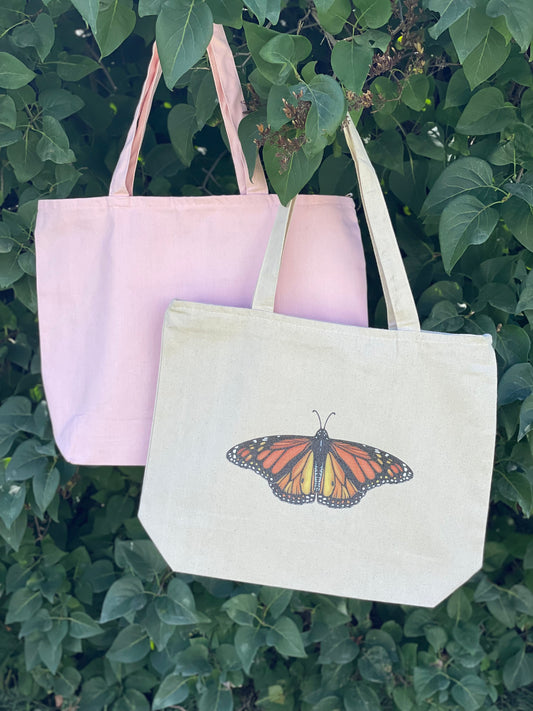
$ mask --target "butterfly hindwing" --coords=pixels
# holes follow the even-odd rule
[[[413,474],[410,468],[398,458],[374,447],[348,441],[331,439],[329,443],[329,449],[326,457],[320,490],[317,494],[317,502],[335,508],[344,508],[352,506],[358,503],[368,490],[386,483],[399,483],[412,478]]]
[[[274,435],[247,441],[232,448],[227,454],[229,461],[241,467],[251,469],[266,479],[275,495],[284,501],[295,504],[301,504],[313,502],[316,496],[313,490],[314,478],[314,454],[312,448],[312,437]]]

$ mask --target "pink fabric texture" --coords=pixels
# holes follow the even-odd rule
[[[111,183],[109,197],[39,201],[36,229],[37,284],[43,379],[56,442],[67,460],[82,465],[145,465],[156,390],[162,324],[166,308],[174,298],[221,305],[250,307],[267,243],[279,205],[277,195],[270,195],[259,160],[251,181],[236,130],[245,107],[233,58],[222,27],[216,25],[208,51],[241,195],[193,197],[132,197],[134,172],[153,96],[161,71],[155,48],[137,110]],[[303,195],[297,199],[285,247],[274,307],[278,313],[346,324],[367,325],[365,258],[352,199],[348,197]]]

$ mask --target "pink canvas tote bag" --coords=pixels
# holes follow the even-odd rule
[[[161,70],[155,47],[142,93],[126,142],[112,179],[109,196],[77,199],[40,200],[36,226],[37,284],[43,380],[56,441],[66,460],[83,465],[145,465],[155,397],[163,316],[173,298],[219,305],[250,307],[266,246],[280,204],[277,196],[269,193],[259,160],[251,181],[237,131],[245,106],[236,67],[222,27],[215,26],[208,53],[241,194],[226,196],[178,197],[132,196],[133,178],[150,108]],[[275,303],[277,313],[353,325],[367,325],[365,261],[353,202],[350,197],[301,195],[286,243]]]

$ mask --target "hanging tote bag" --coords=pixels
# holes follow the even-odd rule
[[[421,332],[413,300],[377,178],[350,120],[345,133],[358,167],[359,181],[387,305],[389,330],[361,328],[296,318],[272,313],[288,211],[281,207],[258,281],[252,309],[230,308],[174,300],[165,317],[157,398],[139,516],[149,534],[173,570],[274,586],[414,605],[434,606],[481,567],[494,449],[496,400],[496,365],[490,337]],[[298,197],[288,231],[298,229],[306,208]]]
[[[216,25],[208,52],[241,195],[186,197],[132,196],[134,173],[152,99],[162,71],[155,48],[142,94],[107,197],[48,200],[39,202],[36,230],[37,284],[43,380],[55,438],[66,460],[85,465],[145,465],[155,394],[163,313],[173,298],[249,308],[265,248],[280,203],[276,195],[267,195],[267,186],[259,161],[251,181],[236,129],[245,109],[234,60],[222,27]],[[366,281],[363,250],[352,200],[348,197],[302,195],[300,220],[287,239],[275,310],[286,314],[361,325],[367,324]]]

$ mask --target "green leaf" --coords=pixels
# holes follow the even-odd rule
[[[465,75],[472,90],[496,72],[505,63],[510,51],[510,46],[501,35],[492,28],[486,36],[479,44],[466,58],[463,63],[463,67]]]
[[[126,663],[133,663],[139,661],[149,654],[150,650],[150,642],[147,634],[139,624],[133,624],[120,631],[106,655],[112,661]]]
[[[325,0],[327,1],[315,2],[318,20],[321,26],[325,31],[335,35],[341,32],[348,18],[352,11],[350,0]]]
[[[57,66],[57,72],[60,78],[66,81],[72,81],[76,82],[95,71],[101,68],[100,64],[94,60],[83,55],[77,55],[64,52],[60,52],[58,58],[55,62]]]
[[[25,587],[15,591],[10,599],[5,619],[5,624],[11,624],[17,622],[23,622],[33,617],[41,607],[43,603],[41,595],[39,591],[31,590]]]
[[[47,470],[49,464],[47,455],[43,451],[43,445],[36,439],[28,439],[21,443],[15,451],[6,469],[6,481],[22,481],[33,477]]]
[[[387,0],[354,0],[354,4],[356,9],[356,15],[358,23],[364,27],[377,28],[381,27],[386,24],[391,16],[392,12],[391,3]]]
[[[198,711],[233,711],[233,698],[231,690],[223,688],[216,680],[210,680],[207,684],[205,690],[201,692],[198,704]]]
[[[533,654],[527,654],[525,645],[521,644],[521,650],[507,660],[503,668],[503,681],[506,688],[510,691],[514,691],[519,688],[533,683]]]
[[[72,637],[78,639],[84,639],[93,637],[102,633],[102,627],[86,613],[79,611],[75,611],[71,613],[69,623],[69,632]]]
[[[243,8],[241,0],[207,0],[213,16],[213,22],[238,29],[242,28],[242,14]]]
[[[489,691],[487,685],[483,679],[473,674],[467,674],[457,681],[452,688],[451,694],[454,700],[466,711],[475,711],[482,706]]]
[[[398,132],[394,130],[389,130],[382,133],[375,139],[366,144],[366,149],[372,162],[403,174],[404,166],[404,144],[402,138]]]
[[[287,617],[281,617],[267,633],[267,644],[274,646],[279,653],[285,656],[302,658],[307,656],[304,647],[302,637],[294,621]]]
[[[510,367],[501,377],[498,387],[498,405],[503,405],[508,404],[517,400],[525,400],[533,391],[533,366],[529,363],[519,363]]]
[[[320,655],[318,661],[321,664],[347,664],[354,660],[359,653],[359,646],[352,640],[347,628],[343,626],[331,629],[320,642]]]
[[[533,395],[529,395],[521,404],[520,411],[519,430],[517,439],[519,441],[530,432],[533,425]]]
[[[459,588],[449,597],[446,609],[448,616],[456,622],[465,621],[469,620],[472,614],[472,607],[470,600],[463,588]]]
[[[196,151],[193,144],[193,138],[198,129],[197,124],[195,108],[187,104],[176,104],[168,114],[167,121],[168,130],[172,145],[181,162],[186,166],[190,166],[192,159],[196,156]]]
[[[9,451],[19,432],[25,428],[32,419],[31,403],[28,398],[20,396],[11,396],[0,407],[0,457],[5,457]],[[0,280],[0,288],[6,288],[1,282]]]
[[[158,15],[161,10],[161,7],[164,1],[165,0],[139,0],[138,7],[137,11],[139,15],[139,17],[143,17],[151,15]],[[221,22],[222,25],[226,23]],[[221,0],[222,3],[225,0]]]
[[[166,596],[162,596],[156,599],[156,606],[157,614],[164,623],[175,625],[188,625],[197,623],[207,618],[197,612],[193,596],[188,586],[178,578],[173,578],[169,584]]]
[[[472,95],[462,67],[452,74],[450,81],[448,83],[444,108],[447,109],[460,106],[464,106],[469,100]]]
[[[30,70],[18,59],[12,55],[5,52],[0,52],[0,87],[8,89],[18,89],[26,85],[36,76],[34,72]]]
[[[11,129],[15,129],[17,121],[15,101],[8,95],[0,95],[0,124],[6,126]]]
[[[259,596],[261,601],[265,606],[267,611],[273,619],[277,619],[283,613],[290,603],[293,596],[293,591],[279,588],[273,588],[265,586],[261,588]]]
[[[359,94],[367,77],[374,51],[369,43],[359,43],[349,39],[337,42],[334,46],[331,53],[331,62],[332,68],[340,82],[349,90]]]
[[[432,38],[437,39],[441,34],[466,13],[469,8],[473,8],[476,4],[476,0],[429,0],[428,5],[429,9],[440,13],[440,18],[436,24],[429,28],[429,33]]]
[[[415,667],[413,677],[414,687],[418,701],[425,701],[432,697],[435,693],[442,691],[448,688],[450,684],[450,678],[439,670],[433,667]]]
[[[385,683],[391,680],[392,676],[392,672],[391,659],[386,649],[381,646],[373,646],[366,648],[363,654],[359,657],[358,664],[358,669],[363,679],[370,682],[377,683]]]
[[[311,106],[308,113],[305,126],[307,141],[304,145],[304,150],[309,157],[322,152],[329,141],[329,137],[334,134],[345,116],[345,104],[344,95],[339,85],[332,77],[325,75],[316,75],[309,84],[299,84],[295,91],[303,91],[303,100],[311,101]]]
[[[280,171],[280,161],[277,155],[279,148],[267,143],[263,149],[264,162],[268,177],[275,191],[284,205],[299,193],[302,188],[306,185],[320,165],[322,160],[322,154],[318,153],[308,158],[302,149],[291,154],[287,160],[286,169]]]
[[[531,345],[530,339],[528,335],[523,329],[516,325],[512,324],[505,324],[497,333],[495,344],[495,349],[504,361],[505,369],[514,364],[527,361]],[[519,313],[522,309],[517,307],[516,312]]]
[[[281,0],[244,0],[244,3],[257,18],[260,25],[263,25],[266,18],[274,25],[278,24],[281,6]]]
[[[298,35],[277,34],[263,45],[260,50],[260,55],[262,59],[271,64],[281,65],[279,69],[276,83],[282,84],[289,80],[295,80],[297,77],[297,65],[309,55],[312,49],[310,41],[306,38]]]
[[[77,95],[63,89],[49,89],[41,92],[39,96],[39,101],[45,115],[50,115],[58,121],[60,121],[77,112],[85,105],[84,101]]]
[[[52,116],[46,114],[43,118],[43,126],[42,130],[43,134],[36,147],[37,154],[42,161],[49,160],[57,164],[71,163],[75,160],[75,156],[69,146],[69,140],[59,121]]]
[[[99,0],[72,0],[72,3],[85,21],[91,28],[95,28],[99,9]]]
[[[136,689],[132,688],[127,688],[115,702],[112,707],[113,711],[150,711],[151,706],[145,695]]]
[[[100,711],[110,705],[116,697],[116,692],[114,688],[110,686],[108,680],[98,676],[91,678],[82,685],[81,696],[81,702],[77,711]]]
[[[255,626],[257,623],[257,615],[258,601],[256,596],[251,594],[242,594],[233,597],[226,601],[222,606],[222,610],[238,625]]]
[[[156,22],[156,32],[157,46],[165,80],[169,89],[173,88],[176,83],[204,54],[212,35],[212,26],[213,20],[210,8],[204,0],[165,0]]]
[[[533,39],[533,17],[531,11],[531,5],[529,0],[489,0],[486,10],[487,16],[494,17],[504,16],[507,25],[514,38],[520,46],[521,52],[526,52]]]
[[[174,660],[175,664],[175,671],[185,676],[202,675],[208,675],[212,670],[208,660],[208,650],[206,646],[202,644],[194,644],[176,655]]]
[[[19,47],[34,47],[42,63],[46,59],[54,43],[55,37],[55,30],[53,21],[49,14],[42,12],[36,16],[35,22],[28,22],[16,28],[12,34],[12,40],[15,45]]]
[[[468,247],[472,245],[478,245],[484,243],[492,233],[499,219],[499,211],[485,205],[473,195],[463,195],[456,198],[445,207],[442,213],[439,224],[439,236],[443,261],[445,270],[450,273],[453,267]]]
[[[43,162],[37,153],[37,147],[39,139],[35,132],[31,132],[22,140],[7,147],[7,155],[15,173],[16,178],[21,182],[26,182],[33,179],[43,169]]]
[[[452,200],[481,188],[491,188],[493,181],[493,174],[491,166],[485,161],[479,158],[467,157],[455,161],[445,169],[437,179],[424,203],[422,210],[425,214],[438,215]]]
[[[405,79],[402,85],[401,101],[410,108],[416,111],[420,111],[425,108],[425,104],[429,90],[429,79],[423,74],[412,74]]]
[[[107,56],[117,49],[132,32],[136,21],[136,17],[135,13],[132,9],[132,4],[131,0],[99,0],[98,5],[98,13],[95,24],[91,25],[102,56],[103,57]]]
[[[19,549],[28,526],[28,520],[26,511],[22,511],[10,528],[7,528],[0,518],[0,536],[16,553]]]
[[[449,27],[449,32],[460,62],[463,63],[468,56],[480,43],[487,35],[491,26],[491,22],[484,11],[481,7],[471,7],[466,10],[464,15]]]
[[[108,590],[103,602],[100,619],[100,623],[104,623],[109,621],[126,615],[142,608],[146,602],[146,598],[142,584],[140,580],[132,576],[126,576],[115,581]]]
[[[515,119],[515,108],[509,104],[505,105],[504,97],[501,91],[495,87],[488,87],[480,90],[470,99],[456,125],[456,132],[467,135],[484,135],[499,132]]]
[[[35,500],[41,511],[45,512],[49,505],[52,501],[59,487],[60,477],[59,471],[54,467],[48,470],[39,471],[34,475],[32,483]]]
[[[157,690],[155,694],[152,706],[153,711],[158,711],[180,703],[186,699],[189,693],[187,680],[178,674],[172,673],[164,678]]]
[[[236,652],[246,674],[250,674],[250,669],[259,648],[266,643],[266,634],[264,630],[253,627],[241,626],[237,630],[235,634],[234,644]]]
[[[124,540],[115,539],[115,560],[118,566],[130,570],[141,579],[150,581],[166,569],[166,563],[151,540]]]
[[[376,692],[369,686],[363,683],[359,682],[346,688],[343,693],[344,707],[345,711],[381,711],[382,707]]]
[[[502,218],[518,241],[525,247],[533,252],[533,208],[527,204],[521,199],[513,197],[503,204],[502,209]]]
[[[21,513],[24,506],[26,494],[26,489],[25,485],[14,482],[6,482],[3,470],[0,474],[0,517],[8,530],[10,528]]]

